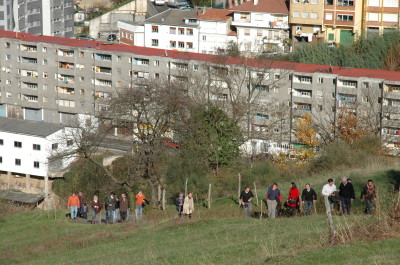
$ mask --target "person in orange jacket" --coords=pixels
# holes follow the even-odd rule
[[[71,213],[70,218],[72,219],[76,219],[77,214],[80,203],[78,196],[74,193],[69,197],[68,202],[68,208],[70,208]]]
[[[289,195],[287,201],[287,205],[292,208],[295,209],[297,209],[299,205],[299,191],[297,188],[296,184],[293,182],[292,181],[291,186],[289,191]]]

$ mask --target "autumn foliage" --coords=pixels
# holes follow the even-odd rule
[[[307,113],[306,113],[303,118],[299,119],[297,123],[296,137],[300,143],[304,144],[312,148],[316,147],[319,145],[319,141],[318,137],[317,132],[313,127],[313,122],[311,116]]]
[[[353,144],[359,140],[364,136],[369,134],[368,128],[364,128],[363,124],[358,118],[355,113],[348,109],[344,108],[339,112],[338,119],[337,123],[334,129],[338,137],[345,142],[349,144]]]

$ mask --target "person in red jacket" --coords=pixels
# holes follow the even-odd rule
[[[299,191],[297,188],[296,184],[293,182],[292,181],[291,186],[289,191],[289,195],[287,201],[287,205],[293,209],[297,209],[299,205]]]

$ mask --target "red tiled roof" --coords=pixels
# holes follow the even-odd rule
[[[232,31],[228,33],[227,36],[237,36],[237,32],[236,31]]]
[[[232,11],[224,9],[217,9],[212,8],[208,9],[204,9],[204,15],[202,9],[198,10],[198,19],[201,20],[223,21],[227,21],[227,20],[232,17]]]
[[[56,44],[69,47],[77,47],[97,49],[101,51],[116,52],[123,52],[145,56],[161,56],[179,60],[192,60],[202,62],[207,62],[216,64],[233,65],[246,65],[250,67],[254,67],[276,69],[280,69],[302,73],[314,73],[318,72],[356,78],[361,77],[381,79],[389,81],[400,81],[400,72],[392,71],[368,69],[352,68],[343,68],[336,66],[316,65],[277,61],[264,60],[223,56],[206,54],[183,52],[168,50],[142,47],[119,44],[105,44],[101,42],[63,38],[59,37],[43,36],[36,36],[26,33],[19,33],[0,30],[0,38],[18,39],[22,41],[31,42],[41,42],[51,44]]]
[[[285,2],[285,0],[258,0],[258,4],[256,5],[254,4],[254,0],[250,1],[249,1],[237,6],[233,6],[230,10],[239,11],[250,11],[257,12],[272,13],[287,14],[289,13],[288,8]]]

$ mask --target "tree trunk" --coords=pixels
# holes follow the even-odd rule
[[[157,208],[157,197],[158,193],[157,195],[158,189],[157,184],[152,181],[153,180],[149,178],[148,180],[149,186],[150,184],[151,191],[152,205],[153,209]]]

